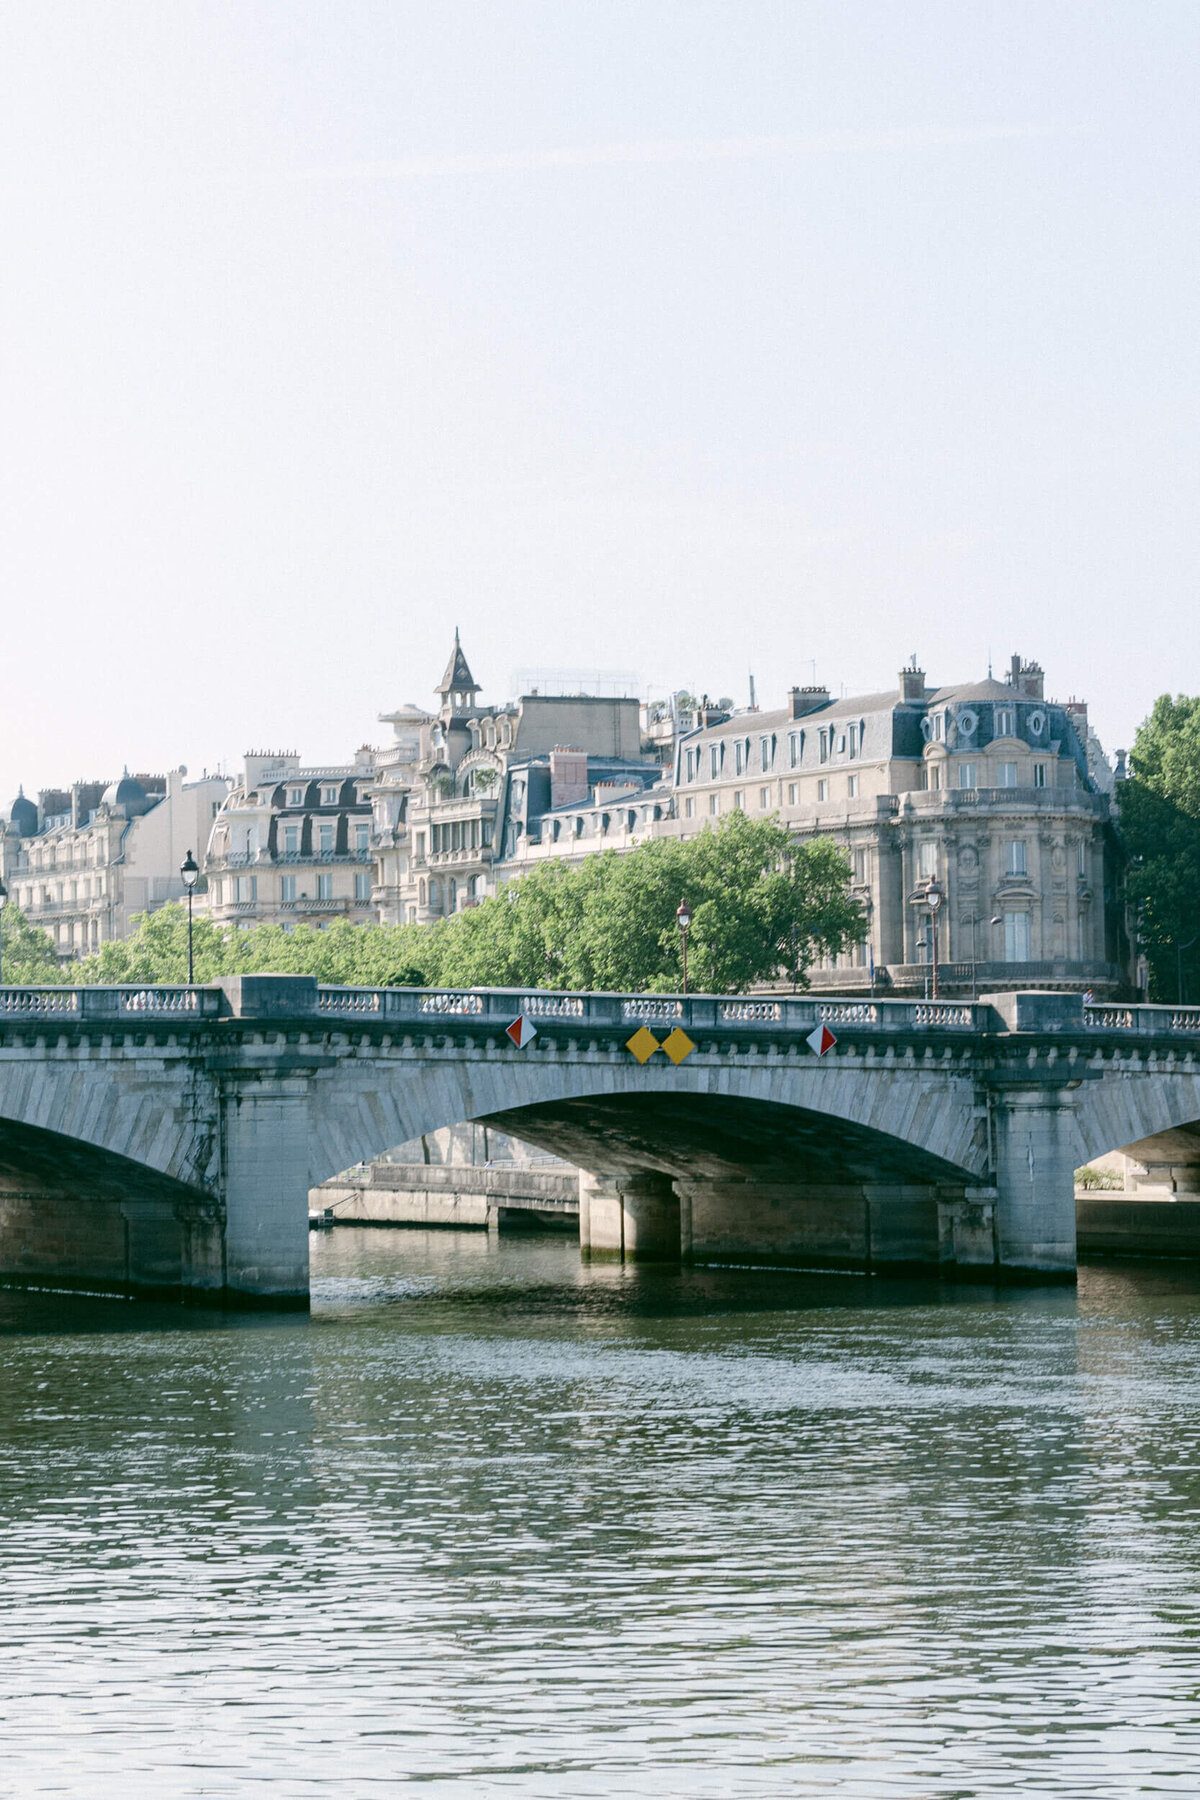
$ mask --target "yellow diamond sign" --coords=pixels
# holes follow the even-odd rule
[[[626,1047],[640,1064],[644,1064],[660,1047],[659,1041],[643,1024],[627,1042]]]
[[[662,1043],[661,1048],[676,1066],[683,1062],[695,1049],[696,1045],[681,1028],[675,1027]]]

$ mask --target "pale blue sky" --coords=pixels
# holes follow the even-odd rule
[[[629,667],[658,690],[685,684],[744,697],[750,668],[767,703],[815,672],[836,691],[886,687],[913,650],[935,680],[973,679],[1017,649],[1044,662],[1053,694],[1086,693],[1106,743],[1124,743],[1158,691],[1200,690],[1198,392],[1200,6],[1159,4],[591,0],[311,4],[13,0],[1,11],[0,566],[7,616],[2,792],[131,767],[233,763],[244,748],[294,746],[314,761],[381,738],[375,715],[408,699],[428,705],[456,622],[487,699],[501,700],[517,667]]]

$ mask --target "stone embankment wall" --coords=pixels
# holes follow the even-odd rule
[[[514,1168],[480,1168],[465,1164],[439,1165],[375,1163],[310,1190],[310,1213],[332,1215],[332,1223],[514,1229],[560,1229],[575,1233],[578,1215],[578,1172],[572,1169]]]

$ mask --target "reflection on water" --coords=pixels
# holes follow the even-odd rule
[[[313,1318],[241,1318],[46,1295],[0,1294],[0,1793],[18,1795],[357,1796],[416,1786],[427,1796],[950,1796],[1194,1794],[1200,1786],[1200,1426],[1200,1272],[1166,1266],[1085,1270],[1078,1292],[985,1290],[745,1271],[582,1270],[570,1244],[504,1244],[473,1234],[339,1230],[317,1240]]]

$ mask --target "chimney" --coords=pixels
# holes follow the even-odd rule
[[[925,696],[925,671],[917,667],[917,661],[915,653],[909,664],[900,671],[900,697],[902,702],[919,703],[923,701]]]
[[[588,762],[586,750],[569,747],[555,747],[550,754],[551,808],[586,803],[589,797]]]
[[[795,720],[828,704],[830,698],[827,686],[791,687],[788,696],[790,717]]]
[[[1041,666],[1035,662],[1024,663],[1018,654],[1014,654],[1011,659],[1009,684],[1016,689],[1026,698],[1041,701],[1044,697],[1044,672]]]
[[[1114,754],[1115,767],[1114,772],[1115,781],[1123,781],[1128,778],[1127,753],[1125,749],[1117,749]]]

